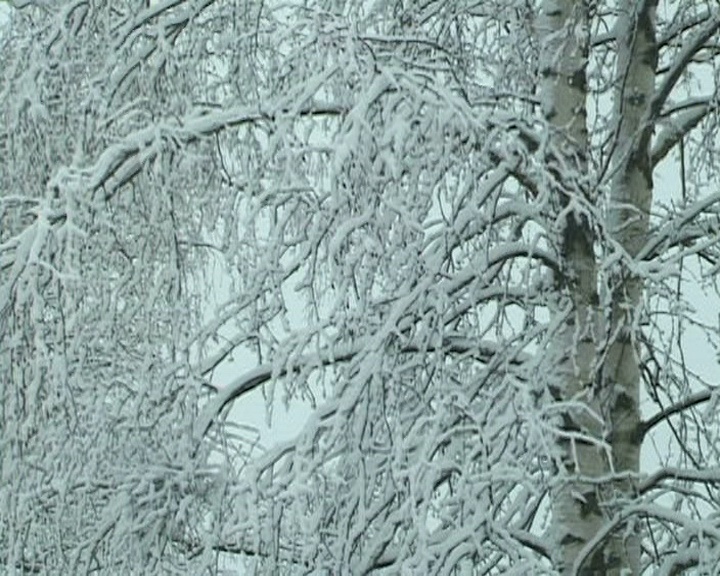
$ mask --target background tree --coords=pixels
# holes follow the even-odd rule
[[[3,425],[0,440],[0,563],[6,573],[219,573],[225,568],[265,574],[713,574],[720,562],[717,387],[708,377],[717,361],[690,355],[687,343],[713,353],[718,343],[717,307],[718,221],[717,120],[719,7],[716,2],[431,1],[419,2],[68,1],[18,1],[2,49],[0,213],[0,359]],[[259,451],[243,426],[227,418],[228,411],[262,385],[271,411],[305,400],[314,410],[297,438]],[[230,382],[213,376],[234,353],[248,368]]]

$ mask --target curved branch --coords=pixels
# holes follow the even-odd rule
[[[720,193],[713,193],[687,207],[658,230],[639,252],[637,256],[637,261],[645,261],[650,260],[665,252],[670,248],[680,245],[685,245],[701,237],[707,237],[709,231],[714,231],[718,224],[708,222],[706,227],[702,226],[703,222],[697,222],[698,217],[715,205],[720,203]],[[715,224],[715,228],[710,225]]]
[[[669,479],[681,481],[693,482],[711,484],[720,484],[720,468],[702,470],[682,469],[668,467],[659,470],[638,484],[638,489],[639,493],[643,494],[654,488],[664,480]]]
[[[341,364],[351,360],[366,348],[359,344],[335,350],[328,349],[318,354],[310,354],[302,357],[295,366],[278,368],[271,363],[264,363],[242,374],[235,380],[221,389],[214,388],[219,393],[203,407],[196,430],[196,438],[199,442],[205,437],[222,410],[236,399],[257,388],[275,376],[282,377],[308,366],[321,367]],[[401,353],[418,352],[422,351],[433,352],[441,349],[451,353],[460,354],[473,352],[481,359],[488,360],[503,351],[499,344],[488,342],[479,342],[466,338],[447,337],[436,346],[420,346],[411,344],[402,348]],[[512,365],[520,365],[529,358],[515,356],[509,360]]]
[[[709,14],[707,19],[696,35],[687,42],[678,55],[656,92],[650,107],[654,117],[658,117],[670,94],[691,61],[698,51],[702,49],[705,44],[720,28],[720,14]]]
[[[658,576],[663,576],[666,574],[669,576],[678,576],[691,568],[696,567],[699,563],[699,552],[694,548],[690,548],[678,552],[674,554],[667,560],[663,564],[658,573]]]
[[[718,103],[708,97],[677,106],[670,114],[675,111],[681,111],[676,118],[670,120],[668,124],[658,135],[651,151],[651,163],[653,167],[657,166],[675,146],[705,118],[712,112],[718,109]]]
[[[91,190],[104,188],[106,201],[143,168],[142,167],[161,153],[163,142],[171,141],[179,145],[192,143],[202,138],[233,127],[263,122],[275,122],[281,112],[267,111],[259,111],[254,108],[243,106],[222,110],[215,110],[211,113],[198,113],[184,119],[180,125],[156,124],[130,134],[121,141],[108,147],[92,166],[82,170],[80,174],[86,179],[85,186]],[[327,116],[339,116],[346,112],[346,108],[325,104],[310,103],[297,111],[297,115],[304,117]]]
[[[687,409],[711,400],[713,391],[704,391],[690,396],[680,402],[674,404],[665,408],[648,419],[642,422],[640,428],[640,436],[644,437],[647,432],[655,426],[670,417]]]
[[[582,566],[604,540],[635,516],[660,519],[666,522],[680,526],[686,526],[686,519],[678,512],[664,508],[657,505],[642,504],[629,507],[612,517],[583,548],[578,555],[572,573],[580,575]],[[690,559],[679,555],[675,555],[676,560],[670,563],[671,570],[659,573],[679,574],[685,569],[697,564]],[[698,526],[703,524],[692,522]]]
[[[205,437],[217,417],[225,407],[241,396],[255,389],[271,379],[273,375],[284,376],[298,370],[300,367],[284,367],[277,369],[270,363],[264,363],[245,373],[219,391],[218,395],[211,399],[204,407],[199,417],[195,436],[198,441]],[[360,347],[346,349],[339,352],[328,350],[320,354],[307,355],[301,359],[300,366],[326,366],[338,364],[349,361],[359,353]]]

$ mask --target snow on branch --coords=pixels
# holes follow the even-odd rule
[[[686,70],[693,57],[702,49],[705,44],[720,28],[720,12],[715,11],[709,15],[700,28],[685,44],[675,59],[656,91],[651,104],[651,113],[656,118],[661,114],[662,109],[676,84]]]
[[[161,153],[164,146],[169,142],[181,146],[230,128],[266,121],[273,122],[282,111],[261,111],[244,106],[230,109],[196,113],[182,120],[177,124],[163,123],[150,126],[128,135],[121,141],[109,146],[91,166],[82,170],[83,183],[89,190],[104,189],[106,200],[122,186],[127,183],[148,163]],[[336,116],[345,112],[345,108],[324,104],[318,105],[310,104],[303,107],[297,112],[298,116]]]
[[[327,350],[320,353],[307,355],[295,360],[291,366],[278,367],[270,363],[266,363],[246,372],[225,386],[219,387],[212,386],[218,392],[204,407],[198,419],[195,436],[199,442],[206,436],[215,420],[228,405],[275,377],[281,377],[305,367],[316,367],[329,366],[348,362],[365,349],[360,345]],[[421,346],[410,344],[402,348],[401,353],[430,352],[441,349],[448,353],[463,354],[471,352],[478,358],[486,362],[504,351],[499,344],[489,341],[478,342],[468,338],[448,337],[435,347],[426,345]],[[519,365],[531,358],[528,354],[509,358],[511,364]]]
[[[670,117],[666,122],[660,123],[663,127],[655,139],[651,152],[651,162],[653,166],[657,166],[677,144],[707,117],[719,108],[717,100],[711,97],[699,99],[694,99],[686,106],[680,105],[675,107],[667,113]],[[676,116],[672,116],[675,111],[679,112]]]

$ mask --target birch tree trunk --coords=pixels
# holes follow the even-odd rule
[[[556,288],[570,293],[572,305],[571,313],[561,310],[559,314],[567,314],[557,350],[562,382],[558,395],[569,404],[575,401],[580,409],[569,408],[563,416],[563,436],[560,440],[566,472],[556,490],[553,507],[554,533],[559,557],[555,560],[565,574],[571,574],[575,560],[603,523],[596,487],[592,482],[581,482],[574,479],[579,475],[592,480],[607,473],[607,461],[603,456],[597,404],[592,388],[596,325],[597,285],[593,248],[592,231],[581,211],[571,208],[570,203],[578,207],[590,198],[579,176],[586,172],[585,154],[588,144],[586,121],[586,87],[588,8],[587,3],[570,0],[549,0],[544,3],[538,25],[542,48],[540,64],[540,92],[544,117],[548,120],[551,144],[570,160],[568,165],[551,167],[557,210],[565,213],[561,246],[564,268],[556,276]],[[602,560],[598,557],[589,563],[598,570]]]
[[[553,503],[554,536],[558,545],[558,564],[563,574],[638,574],[640,570],[640,542],[633,529],[618,531],[602,541],[598,537],[617,504],[635,492],[628,474],[639,472],[640,437],[639,392],[640,381],[639,360],[635,344],[630,337],[633,312],[641,300],[642,282],[628,273],[612,280],[608,293],[600,294],[592,228],[587,214],[594,209],[593,194],[582,177],[589,172],[586,151],[589,147],[587,128],[587,56],[589,49],[589,2],[550,0],[544,4],[538,28],[542,44],[540,91],[544,115],[548,122],[553,145],[568,161],[561,167],[550,167],[564,221],[561,251],[564,267],[556,282],[559,289],[568,291],[573,308],[564,321],[563,337],[558,340],[562,382],[559,399],[568,405],[563,417],[563,435],[560,440],[567,477],[562,475]],[[657,49],[654,38],[654,2],[639,2],[622,10],[618,18],[618,52],[614,117],[618,143],[612,188],[609,232],[629,258],[635,256],[646,238],[652,190],[650,101],[652,97]],[[612,311],[602,317],[598,310]]]
[[[615,166],[616,174],[612,184],[609,223],[610,233],[630,258],[635,258],[647,238],[653,186],[651,155],[652,113],[651,104],[654,90],[657,49],[655,38],[655,14],[656,0],[645,0],[621,9],[618,27],[618,48],[615,113],[619,144]],[[606,297],[612,298],[608,356],[605,362],[603,383],[609,391],[609,434],[615,471],[638,473],[640,464],[641,424],[639,408],[640,364],[638,345],[630,336],[638,332],[632,329],[637,319],[635,312],[642,300],[643,282],[623,266],[623,277],[615,279],[613,292]],[[633,574],[640,573],[640,543],[637,531],[630,529],[612,536],[609,541],[616,569],[630,568]],[[637,489],[630,480],[615,483],[614,492],[608,497],[623,499],[634,495]]]

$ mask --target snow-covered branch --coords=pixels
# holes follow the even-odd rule
[[[668,119],[660,124],[661,128],[655,138],[651,154],[651,161],[654,166],[658,165],[677,144],[684,138],[706,118],[718,109],[718,102],[712,98],[693,99],[690,103],[675,106],[668,114]]]
[[[688,66],[692,59],[720,29],[720,12],[714,11],[709,13],[690,37],[684,41],[681,49],[674,59],[669,69],[664,75],[662,81],[656,90],[652,100],[651,109],[655,118],[660,115],[665,104],[672,91]]]

